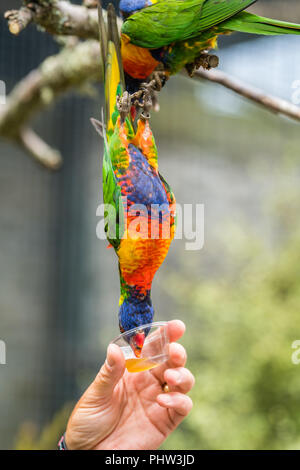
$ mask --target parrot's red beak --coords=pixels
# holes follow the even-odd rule
[[[138,358],[141,356],[142,350],[144,344],[145,338],[145,334],[143,331],[137,333],[133,336],[131,337],[130,341],[130,345],[136,357]]]

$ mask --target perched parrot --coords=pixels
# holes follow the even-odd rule
[[[121,51],[127,86],[131,89],[137,87],[139,82],[144,81],[157,69],[162,69],[167,77],[176,73],[185,66],[191,75],[193,70],[203,64],[203,52],[217,47],[217,39],[219,35],[235,32],[242,32],[263,35],[300,34],[300,25],[266,18],[242,11],[253,4],[257,0],[121,0],[119,6],[121,14],[124,20],[121,31]]]
[[[151,286],[154,275],[165,259],[175,232],[175,197],[170,187],[158,171],[157,150],[148,119],[142,117],[138,120],[136,132],[132,124],[130,113],[130,98],[125,88],[120,49],[120,41],[114,8],[111,3],[108,7],[107,31],[103,19],[101,5],[99,9],[100,39],[102,56],[104,66],[105,100],[105,123],[93,120],[94,125],[104,140],[103,177],[103,195],[105,206],[105,229],[108,241],[113,247],[118,257],[120,280],[119,323],[120,331],[124,332],[152,322],[154,313],[151,298]],[[139,331],[128,339],[136,357],[140,356],[147,332]]]

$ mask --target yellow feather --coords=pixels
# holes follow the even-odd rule
[[[116,101],[117,89],[121,79],[120,72],[116,50],[113,42],[109,41],[108,46],[108,51],[105,82],[106,86],[105,91],[105,100],[107,104],[106,114],[107,118],[107,133],[115,128],[112,121],[112,115],[115,109]]]

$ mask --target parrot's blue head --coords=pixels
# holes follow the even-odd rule
[[[152,306],[151,300],[148,296],[145,299],[131,298],[124,300],[119,309],[119,320],[120,330],[125,332],[135,328],[141,327],[146,324],[153,322],[154,310]],[[128,335],[126,338],[137,358],[141,355],[141,353],[145,339],[151,329],[149,328],[142,328],[139,330]]]
[[[137,11],[152,5],[157,2],[153,0],[121,0],[119,4],[120,13],[124,19],[128,18],[131,15]]]

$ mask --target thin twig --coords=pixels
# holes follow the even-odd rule
[[[44,141],[30,128],[26,127],[21,129],[19,134],[16,140],[16,142],[40,164],[51,170],[56,170],[60,168],[63,162],[62,157],[59,151],[51,147]]]
[[[297,106],[283,99],[267,94],[261,90],[243,82],[225,73],[218,70],[212,70],[208,71],[202,70],[197,70],[194,75],[194,79],[202,79],[216,83],[217,83],[231,90],[247,99],[260,105],[272,113],[284,115],[294,120],[300,121],[300,108]]]

